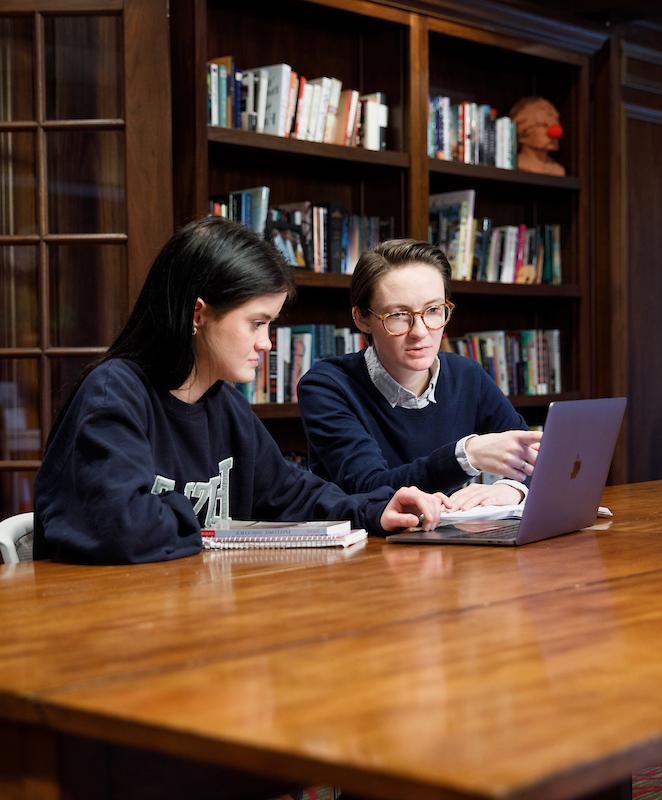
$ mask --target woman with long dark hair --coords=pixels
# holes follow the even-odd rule
[[[428,528],[438,520],[444,495],[428,494],[410,486],[395,493],[387,487],[364,495],[350,495],[289,463],[233,384],[253,379],[260,353],[270,350],[268,327],[294,289],[290,270],[272,246],[241,226],[215,217],[187,224],[169,240],[153,264],[127,324],[101,360],[84,375],[53,427],[35,486],[34,558],[53,558],[98,563],[155,561],[193,554],[201,549],[200,529],[229,516],[240,519],[293,520],[350,518],[355,526],[377,533],[417,524],[420,514]]]

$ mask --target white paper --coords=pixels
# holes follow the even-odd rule
[[[515,519],[520,519],[526,502],[513,505],[493,505],[479,506],[466,510],[441,513],[440,524],[451,524],[464,521],[497,520],[510,518]],[[613,516],[612,512],[606,507],[599,507],[597,510],[597,516],[602,517],[609,517]]]
[[[508,518],[521,518],[524,507],[524,503],[509,505],[487,505],[479,506],[466,510],[462,510],[450,512],[441,512],[440,524],[454,524],[455,522],[481,520],[498,520]]]

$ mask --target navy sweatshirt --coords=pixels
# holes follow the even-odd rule
[[[200,527],[218,513],[223,477],[219,477],[219,463],[231,457],[233,461],[229,474],[229,514],[236,519],[292,520],[321,519],[351,519],[354,526],[382,534],[379,519],[393,490],[386,487],[370,495],[349,496],[336,487],[284,460],[276,444],[240,394],[230,383],[218,382],[195,404],[182,403],[168,392],[157,392],[137,365],[116,359],[102,363],[86,377],[73,399],[47,451],[35,483],[35,517],[34,556],[90,563],[132,563],[171,559],[195,553],[201,549]]]
[[[528,428],[525,422],[484,369],[473,360],[450,353],[439,353],[440,370],[435,390],[435,401],[420,409],[393,408],[374,385],[367,370],[364,352],[320,361],[302,377],[297,390],[300,409],[309,445],[310,466],[315,473],[328,480],[333,480],[347,492],[364,492],[386,484],[396,488],[412,484],[425,491],[452,491],[467,481],[467,476],[454,454],[457,441],[467,435]]]

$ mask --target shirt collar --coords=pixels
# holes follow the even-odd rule
[[[435,389],[439,374],[439,359],[436,357],[431,367],[432,375],[429,383],[422,395],[418,396],[398,383],[383,366],[373,346],[369,346],[363,354],[370,378],[377,389],[392,407],[399,407],[411,409],[423,409],[431,402],[436,404]]]

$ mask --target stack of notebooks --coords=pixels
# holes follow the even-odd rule
[[[363,529],[352,529],[349,521],[268,522],[233,520],[220,521],[214,529],[202,529],[202,541],[204,549],[236,549],[345,547],[367,539],[367,532]]]

